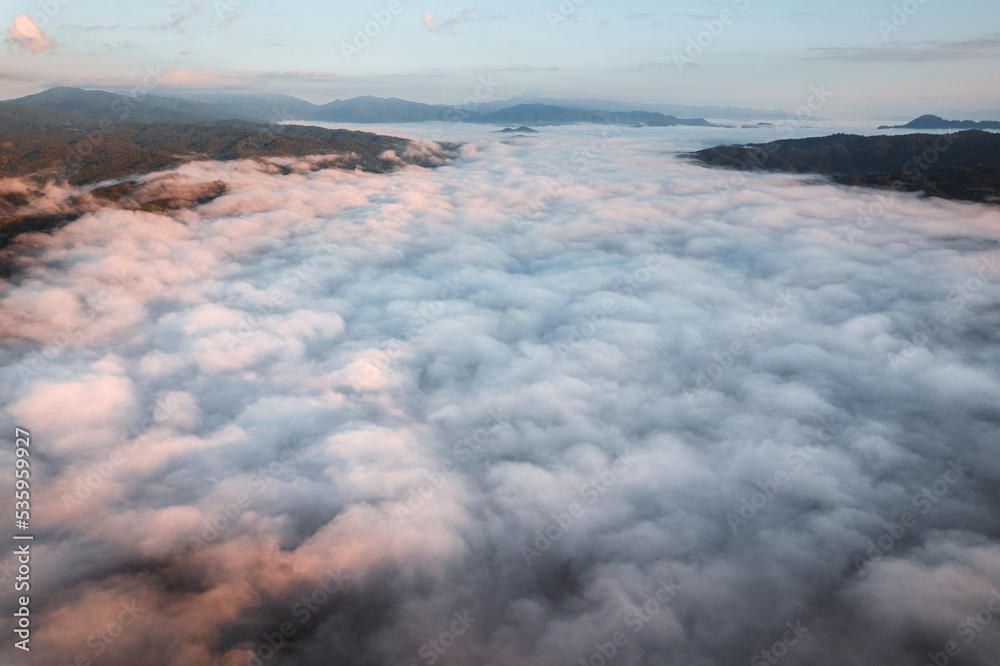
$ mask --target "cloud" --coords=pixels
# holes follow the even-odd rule
[[[458,26],[469,23],[484,22],[492,22],[506,18],[502,15],[496,15],[486,14],[477,7],[471,9],[465,10],[453,17],[440,21],[438,15],[430,13],[424,13],[421,19],[422,24],[430,31],[435,32],[450,32],[455,30]]]
[[[810,49],[818,55],[805,58],[861,62],[928,62],[1000,58],[1000,36],[980,39],[959,41],[926,41],[909,44],[896,44],[879,47],[817,47]]]
[[[166,215],[101,208],[54,232],[25,236],[1,258],[17,270],[0,284],[0,428],[32,432],[32,502],[45,534],[44,573],[32,579],[32,648],[41,663],[74,663],[78,655],[107,665],[202,666],[372,664],[512,664],[599,663],[613,647],[616,663],[724,665],[767,661],[762,652],[813,665],[922,663],[954,641],[968,666],[992,666],[1000,623],[980,624],[966,643],[961,623],[988,606],[1000,576],[998,485],[1000,238],[997,208],[837,186],[808,176],[727,172],[695,166],[676,155],[709,144],[772,138],[765,130],[567,127],[513,140],[470,125],[460,161],[436,170],[406,168],[388,176],[332,171],[284,174],[255,162],[191,163],[177,170],[177,183],[227,181],[230,193],[194,209]],[[13,577],[9,553],[0,558],[0,576]],[[9,446],[0,463],[14,467]]]
[[[185,24],[199,15],[203,8],[202,3],[198,2],[190,6],[187,11],[179,10],[171,15],[171,19],[159,27],[168,30],[176,30],[180,31]]]
[[[1000,50],[1000,36],[995,35],[990,37],[971,40],[957,41],[929,41],[920,43],[931,45],[937,48],[959,50]]]
[[[41,53],[54,47],[54,42],[38,25],[35,19],[22,14],[14,17],[13,26],[6,31],[8,43],[36,54]]]
[[[110,30],[116,30],[120,29],[120,25],[117,24],[113,25],[94,25],[84,26],[61,24],[59,27],[60,30],[65,30],[73,32],[86,32]]]
[[[159,85],[168,88],[194,89],[207,88],[225,88],[235,90],[258,89],[271,81],[290,82],[323,82],[339,78],[339,73],[301,70],[287,71],[228,71],[185,69],[172,69],[164,72],[158,79]],[[115,77],[89,77],[59,80],[58,85],[81,86],[99,86],[110,89],[119,89],[132,90],[136,84],[134,79]],[[106,45],[110,47],[123,48],[130,43],[121,43],[117,45]]]

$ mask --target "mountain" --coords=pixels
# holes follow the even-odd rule
[[[521,126],[517,128],[512,128],[508,127],[498,131],[498,133],[520,133],[524,134],[533,133],[538,133],[538,131],[526,126]]]
[[[592,112],[542,104],[525,104],[499,110],[492,113],[477,116],[476,122],[489,123],[503,125],[523,124],[528,125],[558,125],[595,122],[595,117]]]
[[[40,107],[0,102],[0,178],[24,178],[30,193],[0,193],[0,249],[22,232],[52,230],[93,209],[89,198],[74,196],[70,207],[58,212],[43,212],[32,204],[44,196],[39,184],[52,181],[82,186],[169,169],[194,160],[226,160],[316,156],[307,161],[310,169],[334,168],[384,173],[406,164],[433,166],[448,158],[447,147],[429,154],[424,146],[412,152],[410,140],[364,132],[291,125],[275,126],[236,120],[189,123],[122,123],[86,130],[69,126],[64,119],[75,115]],[[224,193],[225,185],[212,184],[196,192],[141,196],[118,184],[89,190],[89,194],[104,201],[127,196],[136,210],[162,212],[201,203]],[[283,172],[291,172],[291,167],[277,166]],[[36,118],[26,122],[25,115]]]
[[[558,125],[584,123],[619,124],[638,126],[673,126],[677,125],[696,126],[717,126],[703,119],[682,119],[658,113],[639,111],[621,112],[575,109],[543,104],[521,104],[478,116],[474,122],[508,125],[515,124],[538,125]]]
[[[343,100],[337,100],[318,107],[309,117],[303,119],[332,122],[373,123],[401,123],[435,121],[456,121],[466,118],[469,114],[454,107],[442,105],[431,105],[394,98],[387,99],[368,96],[364,96]]]
[[[697,106],[669,104],[628,103],[602,99],[572,99],[540,98],[528,96],[521,96],[510,99],[493,101],[481,104],[477,110],[481,113],[489,113],[514,106],[525,104],[540,104],[575,109],[618,112],[641,111],[655,112],[670,116],[693,118],[712,118],[732,120],[775,120],[788,118],[793,115],[781,110],[742,108],[730,106]]]
[[[1000,134],[978,130],[968,130],[950,135],[913,134],[896,136],[863,136],[840,134],[824,137],[784,140],[761,144],[722,146],[699,151],[688,156],[707,165],[754,171],[773,171],[830,175],[837,183],[909,191],[923,191],[930,196],[987,202],[1000,202]]]
[[[102,91],[92,91],[75,88],[59,87],[25,97],[7,101],[12,105],[36,107],[74,114],[79,121],[100,124],[123,122],[152,123],[187,123],[231,119],[232,115],[207,105],[180,99],[148,95],[133,97]]]
[[[201,91],[170,92],[167,96],[185,99],[207,105],[218,111],[225,113],[228,117],[258,122],[273,123],[290,120],[301,120],[310,118],[321,107],[310,102],[292,96],[280,94],[264,94],[208,93]]]
[[[194,159],[228,160],[270,157],[338,154],[350,156],[336,166],[382,173],[397,167],[399,162],[384,156],[387,150],[403,156],[410,144],[409,140],[369,133],[304,126],[286,125],[277,128],[267,125],[242,121],[222,121],[190,124],[170,123],[159,124],[124,123],[86,134],[73,130],[24,132],[0,126],[0,143],[6,146],[0,154],[0,177],[39,176],[80,185],[170,168]]]
[[[904,125],[896,126],[880,126],[879,130],[890,129],[915,129],[922,130],[945,129],[970,129],[993,130],[1000,130],[1000,122],[994,121],[975,121],[967,120],[963,121],[951,120],[946,120],[938,116],[928,114],[920,117]]]
[[[31,107],[4,102],[0,102],[0,127],[10,132],[19,132],[48,130],[53,131],[75,129],[80,123],[81,118],[71,113],[38,107]]]
[[[195,92],[175,93],[169,96],[146,95],[134,98],[114,93],[61,87],[6,102],[11,105],[36,108],[66,114],[62,117],[49,114],[46,121],[61,126],[74,125],[81,129],[117,122],[184,124],[225,120],[240,120],[273,123],[295,120],[343,123],[411,123],[428,121],[482,123],[502,125],[557,125],[583,123],[618,124],[637,126],[715,126],[701,118],[682,118],[657,111],[637,110],[622,104],[613,109],[588,109],[541,103],[519,104],[489,111],[480,110],[473,112],[457,106],[433,105],[398,99],[363,96],[317,105],[291,96],[266,94],[256,95]]]

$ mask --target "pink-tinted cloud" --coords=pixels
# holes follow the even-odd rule
[[[54,42],[38,25],[35,19],[23,14],[14,17],[13,26],[6,31],[8,43],[37,55],[54,47]]]

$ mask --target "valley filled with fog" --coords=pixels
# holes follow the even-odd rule
[[[436,168],[405,166],[390,175],[310,169],[303,159],[281,158],[286,175],[255,162],[195,162],[176,169],[178,184],[226,181],[226,195],[170,215],[106,208],[89,213],[50,235],[26,234],[3,252],[16,269],[0,283],[0,413],[4,426],[31,423],[39,478],[36,625],[37,650],[48,662],[196,666],[371,664],[553,665],[922,664],[954,643],[963,666],[993,665],[1000,643],[1000,623],[975,614],[1000,602],[1000,465],[996,453],[1000,415],[1000,208],[834,185],[815,176],[709,170],[677,155],[711,146],[787,138],[781,129],[553,127],[528,136],[500,135],[484,127],[431,124],[364,128],[367,132],[463,143],[456,159]],[[94,639],[127,612],[140,629]],[[849,127],[812,122],[793,136],[818,136]]]

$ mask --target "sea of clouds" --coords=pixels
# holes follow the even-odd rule
[[[13,443],[14,425],[31,430],[33,485],[32,654],[12,650],[13,618],[4,611],[3,663],[121,666],[370,665],[631,665],[726,666],[749,664],[988,666],[1000,651],[1000,209],[841,186],[807,177],[704,169],[677,155],[718,142],[773,139],[757,130],[578,127],[512,138],[469,127],[459,160],[437,169],[409,167],[387,176],[329,170],[278,175],[251,162],[189,164],[177,173],[191,182],[227,181],[230,193],[195,209],[165,215],[108,209],[94,211],[51,235],[26,235],[4,253],[17,269],[0,284],[0,424]],[[4,590],[14,589],[10,551],[0,559]]]

